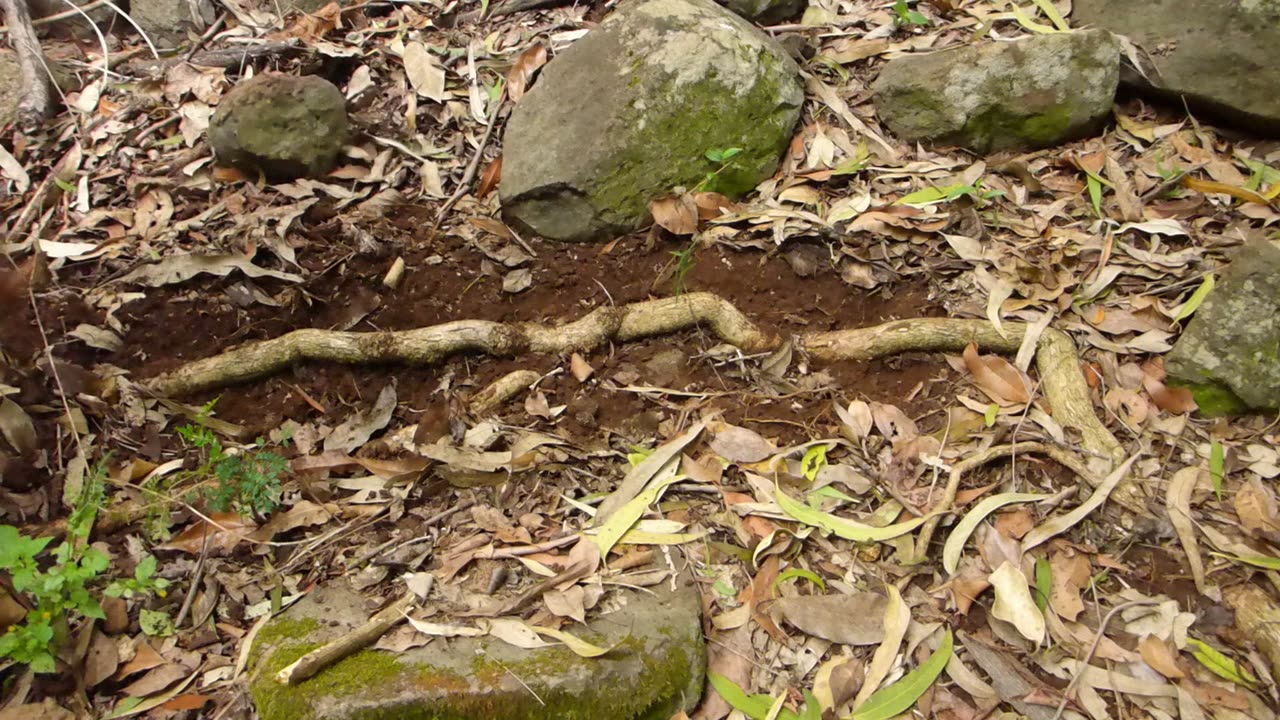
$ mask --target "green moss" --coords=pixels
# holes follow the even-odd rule
[[[1248,411],[1247,406],[1237,395],[1225,386],[1211,382],[1183,385],[1190,390],[1201,415],[1207,417],[1216,417],[1241,414]]]
[[[615,159],[617,170],[590,196],[591,205],[599,210],[605,222],[618,228],[629,229],[638,217],[646,217],[649,201],[681,185],[690,190],[719,167],[704,156],[708,150],[736,147],[744,149],[705,188],[735,199],[748,193],[775,170],[793,129],[789,123],[796,115],[779,108],[778,101],[783,92],[776,79],[787,75],[780,59],[763,50],[757,59],[761,65],[760,78],[743,97],[732,101],[738,112],[723,113],[727,98],[736,90],[714,75],[680,88],[677,94],[658,100],[640,113],[646,123],[626,145],[632,150]]]
[[[406,702],[353,710],[349,720],[473,720],[477,718],[502,718],[506,720],[594,720],[613,717],[622,720],[666,720],[683,705],[687,694],[701,691],[704,657],[692,658],[684,648],[689,642],[701,649],[700,638],[671,629],[661,631],[668,639],[662,652],[652,652],[640,638],[626,638],[613,652],[636,653],[644,667],[640,677],[625,679],[625,686],[587,698],[569,692],[543,689],[539,678],[568,673],[580,665],[590,672],[593,659],[580,658],[563,646],[542,649],[517,662],[501,662],[477,654],[467,677],[446,669],[401,663],[394,655],[372,650],[363,651],[338,663],[298,686],[285,687],[273,678],[282,669],[319,645],[306,639],[320,624],[313,620],[279,620],[265,627],[254,647],[262,666],[256,669],[250,692],[262,720],[304,720],[317,716],[316,699],[339,696],[362,697],[375,692],[393,697],[401,693]],[[538,689],[539,704],[523,687],[504,689],[504,683],[511,675]],[[433,697],[440,699],[437,703],[423,702]]]

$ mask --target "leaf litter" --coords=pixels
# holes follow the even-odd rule
[[[264,187],[215,168],[201,133],[240,69],[178,63],[139,79],[135,89],[99,84],[78,96],[82,114],[0,152],[6,250],[18,262],[0,278],[0,296],[20,319],[1,334],[2,521],[50,535],[66,512],[60,487],[107,453],[110,505],[123,515],[99,518],[98,535],[122,577],[152,552],[174,593],[126,602],[124,627],[87,628],[78,656],[95,682],[86,690],[115,716],[176,711],[217,718],[236,705],[247,642],[260,622],[334,576],[355,576],[370,596],[390,596],[401,577],[446,599],[453,616],[414,617],[387,647],[406,648],[439,635],[485,632],[525,648],[560,642],[586,658],[606,651],[574,634],[627,565],[662,577],[654,552],[678,543],[704,578],[713,639],[736,652],[713,652],[704,715],[889,718],[913,709],[959,719],[1010,708],[1030,718],[1079,717],[1275,717],[1273,668],[1219,608],[1226,588],[1253,580],[1277,586],[1276,430],[1262,418],[1202,420],[1187,394],[1166,386],[1160,357],[1203,301],[1232,248],[1276,225],[1277,153],[1268,146],[1133,100],[1120,106],[1107,134],[1051,150],[986,159],[897,145],[876,122],[864,89],[887,57],[964,42],[981,27],[1005,37],[1062,30],[1070,3],[919,2],[904,26],[889,3],[814,0],[800,25],[810,28],[806,116],[778,174],[741,202],[678,190],[654,203],[655,230],[605,246],[594,261],[513,233],[497,216],[502,147],[481,140],[502,102],[520,102],[544,65],[602,17],[605,7],[554,8],[451,25],[436,5],[327,7],[310,16],[235,15],[207,46],[224,48],[269,29],[308,58],[344,59],[338,81],[365,131],[329,178]],[[896,294],[895,317],[934,313],[1063,329],[1081,346],[1095,409],[1124,441],[1130,459],[1090,494],[1080,471],[1041,453],[1013,454],[965,475],[954,506],[934,516],[952,464],[1002,444],[1029,441],[1074,448],[1039,393],[1027,342],[1015,361],[969,350],[896,387],[890,365],[846,383],[798,355],[747,359],[689,335],[675,365],[654,349],[572,357],[558,367],[537,366],[537,388],[493,418],[471,417],[462,400],[489,376],[464,363],[403,373],[394,387],[374,373],[300,372],[289,379],[231,389],[202,417],[234,455],[275,447],[291,456],[278,507],[256,517],[214,510],[180,475],[198,456],[174,431],[194,416],[140,395],[133,379],[166,362],[301,326],[371,330],[476,315],[500,320],[508,303],[539,302],[536,314],[576,316],[584,296],[551,300],[583,263],[602,279],[596,304],[671,292],[682,271],[669,260],[637,289],[599,268],[689,251],[688,277],[715,288],[714,264],[756,265],[760,254],[782,251],[788,269],[771,276],[777,298],[747,308],[790,328],[831,321],[821,309],[837,288],[870,304]],[[396,263],[423,270],[458,267],[428,292],[381,282]],[[1126,473],[1143,487],[1150,515],[1136,518],[1106,498]],[[420,231],[445,197],[462,190],[442,224],[454,245]],[[911,540],[931,518],[942,523],[937,542],[918,557]],[[461,182],[479,147],[483,169],[473,192]],[[52,693],[40,680],[19,686],[33,703]],[[836,624],[838,612],[876,619],[871,628]],[[303,60],[281,54],[270,63],[295,73]],[[529,621],[491,611],[534,607]],[[824,447],[818,461],[789,447]]]

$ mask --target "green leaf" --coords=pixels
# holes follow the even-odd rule
[[[1215,286],[1215,275],[1209,274],[1204,279],[1201,284],[1192,294],[1182,306],[1175,318],[1175,322],[1183,320],[1189,317],[1196,312],[1196,311],[1213,290]]]
[[[997,403],[992,403],[985,408],[984,417],[984,423],[987,428],[990,428],[994,426],[997,420],[1000,407]]]
[[[1067,23],[1051,0],[1032,0],[1050,20],[1059,32],[1068,32],[1070,29]]]
[[[807,450],[801,460],[801,472],[804,478],[810,482],[814,482],[819,471],[827,465],[827,445],[814,445]]]
[[[1035,561],[1035,584],[1037,592],[1035,599],[1036,606],[1042,614],[1046,609],[1052,586],[1052,569],[1048,560],[1043,557],[1037,557]]]
[[[1219,441],[1213,440],[1210,447],[1209,468],[1217,500],[1221,502],[1222,498],[1225,458],[1224,447]]]
[[[147,635],[155,637],[167,637],[173,635],[176,630],[172,620],[166,612],[144,609],[140,610],[139,619],[140,628]]]
[[[926,518],[920,518],[883,527],[874,527],[829,514],[809,507],[788,496],[775,484],[775,499],[785,514],[804,524],[820,528],[848,540],[865,543],[889,540],[913,531],[925,522]]]
[[[822,716],[822,709],[820,701],[808,690],[803,690],[804,705],[800,713],[796,716],[796,720],[821,720]]]
[[[1249,687],[1256,685],[1257,681],[1247,670],[1214,648],[1194,638],[1187,638],[1187,645],[1192,651],[1193,656],[1206,668],[1220,677],[1234,683]]]
[[[763,720],[768,716],[774,701],[769,695],[747,695],[745,691],[730,679],[713,671],[708,671],[708,680],[717,693],[733,708],[742,712],[754,720]]]
[[[1016,503],[1037,502],[1052,496],[1042,494],[1020,493],[1003,493],[985,499],[979,503],[959,521],[944,544],[943,557],[944,569],[949,573],[955,572],[964,547],[968,539],[980,523],[993,512],[1005,506]]]
[[[1096,215],[1101,219],[1103,215],[1101,208],[1102,192],[1102,185],[1098,177],[1091,173],[1087,173],[1087,187],[1091,202]]]
[[[782,583],[793,578],[802,578],[808,580],[816,585],[825,592],[826,588],[824,580],[814,572],[803,568],[793,567],[779,574],[771,586],[775,588]]]
[[[1256,555],[1240,556],[1214,552],[1213,555],[1237,562],[1269,570],[1280,570],[1280,558],[1270,556]]]
[[[876,692],[846,720],[888,720],[908,710],[924,692],[930,688],[952,657],[953,639],[951,631],[948,629],[940,646],[927,660],[897,682]]]

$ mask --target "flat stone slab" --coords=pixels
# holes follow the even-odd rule
[[[371,615],[362,596],[341,583],[319,588],[262,628],[254,642],[251,694],[261,720],[661,720],[694,708],[702,694],[706,661],[701,622],[699,593],[688,578],[680,577],[674,590],[670,579],[643,592],[627,589],[613,590],[598,607],[616,608],[583,625],[575,624],[562,628],[582,639],[613,650],[597,658],[580,658],[562,645],[531,650],[520,649],[495,638],[433,638],[428,645],[398,653],[363,650],[293,687],[277,683],[275,674],[307,652],[363,623]],[[435,616],[432,621],[470,624],[466,618],[453,620]]]

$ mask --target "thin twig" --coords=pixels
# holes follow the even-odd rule
[[[226,23],[227,14],[224,10],[214,22],[201,36],[183,56],[184,62],[190,62],[196,53],[224,27]]]
[[[468,190],[478,171],[484,155],[485,150],[498,123],[498,119],[506,97],[505,88],[497,101],[491,114],[486,129],[471,161],[467,167],[461,180],[454,192],[439,210],[432,228],[438,228],[446,215],[451,208]]]
[[[191,609],[196,592],[201,582],[208,554],[210,532],[208,524],[204,528],[201,552],[195,568],[182,605],[174,621],[174,628],[181,628],[187,616]]]
[[[1147,605],[1158,605],[1160,601],[1150,600],[1135,600],[1120,604],[1111,609],[1102,620],[1092,643],[1082,659],[1078,670],[1073,676],[1069,684],[1063,691],[1062,698],[1051,720],[1061,720],[1072,693],[1089,667],[1089,664],[1105,634],[1105,630],[1111,619],[1119,612],[1132,607]]]
[[[393,546],[397,548],[431,539],[425,536],[422,536],[403,541],[397,538],[393,538],[380,544],[351,563],[348,567],[348,573],[382,554]],[[474,500],[468,499],[457,504],[432,516],[424,521],[422,526],[424,529],[433,526],[453,514],[470,508],[475,504]]]

